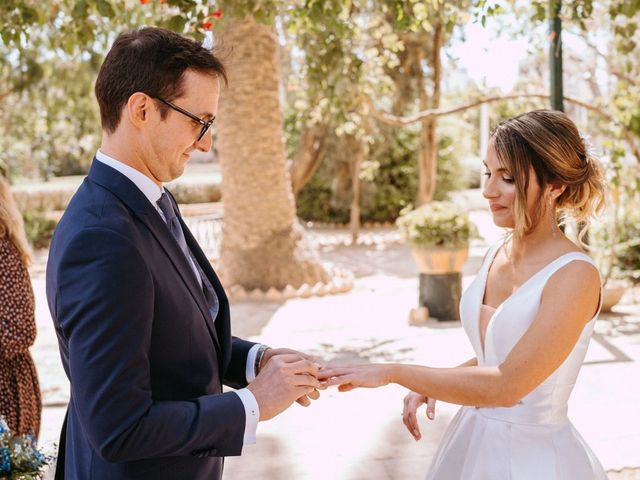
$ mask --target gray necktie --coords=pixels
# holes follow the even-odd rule
[[[188,260],[191,259],[199,274],[201,281],[204,293],[213,321],[215,321],[219,308],[219,302],[215,291],[197,261],[193,258],[187,245],[179,219],[176,214],[169,196],[163,192],[157,203],[165,217],[168,228]]]
[[[165,193],[163,193],[157,203],[164,215],[168,227],[171,233],[176,240],[181,249],[187,258],[189,258],[190,254],[179,220],[176,214],[169,196]]]

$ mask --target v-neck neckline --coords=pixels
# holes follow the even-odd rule
[[[568,252],[561,255],[552,260],[529,277],[517,288],[495,307],[483,303],[486,293],[489,273],[491,268],[500,249],[504,246],[505,242],[502,242],[495,250],[489,262],[484,275],[480,301],[478,309],[477,332],[480,349],[484,362],[486,355],[486,347],[487,335],[495,317],[505,304],[509,301],[529,283],[536,277],[560,259],[568,255],[582,252]],[[480,307],[483,305],[495,309],[488,321],[484,333],[484,340],[483,342],[480,327]]]

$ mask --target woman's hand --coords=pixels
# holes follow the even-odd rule
[[[416,441],[421,440],[421,434],[417,418],[417,411],[420,406],[425,403],[427,404],[426,414],[429,419],[433,420],[435,416],[435,399],[426,397],[415,392],[411,392],[404,397],[404,405],[402,414],[403,418],[403,422],[405,426]]]
[[[318,377],[324,385],[329,386],[337,385],[340,392],[346,392],[358,387],[374,388],[384,386],[390,383],[392,365],[379,365],[328,366],[321,369]]]

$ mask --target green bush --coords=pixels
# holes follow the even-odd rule
[[[298,216],[305,221],[316,221],[330,223],[345,223],[349,221],[349,211],[348,206],[338,206],[332,201],[333,193],[331,186],[331,180],[322,172],[317,172],[309,181],[300,192],[296,202]]]
[[[628,211],[621,225],[619,232],[619,237],[614,247],[615,258],[613,275],[617,278],[621,278],[629,280],[635,285],[640,283],[640,213],[636,212]]]
[[[361,170],[362,190],[362,221],[389,222],[394,221],[402,210],[414,203],[417,186],[417,167],[415,151],[418,145],[418,137],[414,131],[407,129],[400,129],[397,133],[388,151],[376,155],[371,161],[365,162]]]
[[[361,221],[366,222],[393,222],[398,216],[400,211],[412,205],[415,199],[417,184],[417,152],[419,144],[418,132],[413,129],[393,129],[393,135],[386,149],[375,145],[370,149],[373,153],[370,159],[363,162],[360,174],[361,180]],[[340,139],[328,139],[327,155],[322,165],[302,190],[297,199],[297,212],[299,217],[306,221],[317,221],[341,223],[349,222],[351,197],[350,182],[345,176],[345,159],[341,158]],[[434,198],[439,201],[447,198],[448,192],[468,187],[467,177],[453,150],[454,140],[450,137],[440,135],[439,144],[437,180]]]
[[[43,213],[35,211],[25,211],[23,214],[25,232],[28,240],[33,248],[48,248],[54,231],[58,222],[46,217]]]
[[[423,247],[451,247],[455,248],[468,246],[469,240],[477,236],[475,225],[471,222],[466,211],[451,202],[445,201],[433,201],[401,216],[397,220],[397,224],[404,239],[410,244]]]

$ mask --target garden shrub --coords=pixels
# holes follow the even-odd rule
[[[400,211],[414,203],[417,185],[417,152],[419,141],[417,131],[410,129],[394,130],[394,135],[389,147],[363,162],[361,169],[361,222],[394,222]],[[339,181],[341,167],[340,148],[335,146],[338,142],[331,140],[327,149],[327,155],[319,169],[301,191],[297,199],[297,212],[299,217],[306,221],[318,221],[334,223],[345,223],[349,221],[351,194],[349,181]],[[462,166],[453,153],[453,138],[446,136],[440,136],[435,200],[446,199],[448,192],[467,187],[468,181]],[[338,191],[339,187],[350,191]],[[375,145],[371,150],[376,153]]]
[[[25,232],[28,240],[32,247],[37,249],[44,248],[48,248],[57,223],[56,221],[46,216],[41,212],[35,211],[23,211],[23,216]]]

